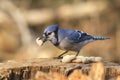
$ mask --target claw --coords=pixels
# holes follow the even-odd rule
[[[53,57],[53,59],[62,59],[64,57],[62,56],[56,56],[58,57]]]

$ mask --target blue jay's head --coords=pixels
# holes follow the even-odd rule
[[[57,39],[58,35],[57,36],[58,29],[58,25],[51,25],[53,26],[48,26],[44,31],[44,32],[40,38],[38,39],[43,41],[43,43],[47,41],[48,40],[54,43],[56,43],[58,38]]]

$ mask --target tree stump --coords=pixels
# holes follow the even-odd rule
[[[64,63],[60,61],[62,60],[58,59],[54,59],[50,58],[52,59],[44,58],[39,58],[37,59],[32,59],[28,60],[16,61],[10,60],[6,62],[2,63],[0,63],[0,80],[26,80],[33,79],[35,76],[37,72],[37,71],[41,71],[45,73],[53,72],[57,72],[62,74],[68,76],[71,74],[74,69],[80,69],[84,74],[88,75],[90,70],[91,66],[93,63],[86,63],[88,64],[80,63]],[[105,68],[105,77],[106,79],[115,78],[120,75],[120,65],[116,63],[106,62],[102,62]]]

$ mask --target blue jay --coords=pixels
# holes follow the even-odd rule
[[[76,55],[77,57],[82,47],[91,42],[98,40],[106,40],[110,38],[100,37],[98,37],[92,36],[82,31],[74,30],[72,30],[60,28],[59,27],[56,23],[55,25],[49,26],[45,29],[43,35],[42,33],[42,37],[41,35],[38,40],[42,40],[43,43],[47,41],[48,40],[49,42],[50,40],[52,44],[60,49],[66,51],[58,56],[56,57],[58,58],[62,58],[62,54],[63,55],[69,51],[73,51],[77,52]]]

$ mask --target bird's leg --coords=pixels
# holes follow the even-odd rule
[[[62,56],[69,51],[66,51],[56,57],[55,58],[59,59],[64,58]]]
[[[80,51],[78,51],[75,56],[77,57],[78,56]]]
[[[61,56],[68,52],[69,51],[66,51],[64,52],[57,57],[63,57]]]

